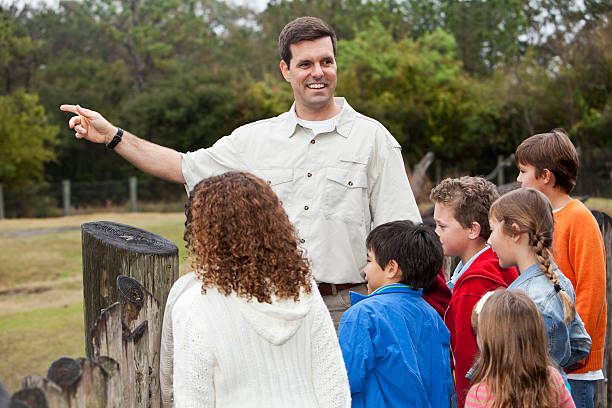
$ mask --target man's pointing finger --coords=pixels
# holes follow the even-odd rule
[[[72,105],[64,104],[62,105],[60,105],[60,110],[63,111],[75,113],[77,113],[77,109],[76,105]]]

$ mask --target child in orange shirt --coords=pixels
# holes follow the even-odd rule
[[[550,132],[531,136],[520,144],[516,152],[516,160],[519,170],[517,180],[522,186],[535,188],[547,196],[553,208],[555,225],[553,238],[554,260],[562,272],[573,284],[576,296],[576,308],[592,340],[591,351],[587,359],[567,368],[568,377],[577,407],[594,407],[595,382],[604,379],[602,369],[605,339],[606,317],[605,281],[606,277],[604,244],[597,222],[589,210],[578,200],[572,199],[569,194],[575,185],[578,166],[578,156],[575,148],[564,130],[555,129]]]

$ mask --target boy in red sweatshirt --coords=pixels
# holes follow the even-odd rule
[[[501,268],[497,257],[486,243],[490,233],[488,214],[490,206],[499,196],[495,186],[490,182],[482,178],[465,176],[457,179],[445,179],[431,191],[430,198],[434,203],[434,220],[436,224],[436,232],[439,236],[443,246],[445,256],[456,256],[461,259],[447,285],[453,293],[444,319],[450,333],[451,350],[454,362],[458,407],[464,407],[465,397],[469,388],[469,380],[465,376],[473,364],[478,351],[475,334],[471,325],[471,317],[474,306],[485,293],[500,287],[506,287],[519,276],[515,268]]]

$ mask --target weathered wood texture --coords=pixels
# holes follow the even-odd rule
[[[119,276],[117,280],[119,300],[101,312],[91,330],[93,358],[79,358],[75,360],[63,356],[51,364],[46,378],[34,374],[23,379],[23,388],[13,395],[11,406],[65,408],[101,408],[105,407],[114,408],[161,407],[159,379],[159,334],[162,326],[157,323],[162,313],[160,304],[155,297],[135,280],[125,276]]]
[[[162,237],[141,229],[117,223],[101,221],[82,224],[83,287],[84,295],[86,351],[88,357],[92,357],[91,340],[91,329],[101,310],[119,300],[115,280],[120,275],[126,275],[139,281],[156,299],[164,310],[166,299],[172,285],[178,277],[178,248],[171,242]],[[158,317],[160,321],[156,323],[156,327],[161,327],[161,313]]]
[[[612,219],[608,214],[598,211],[592,211],[599,225],[604,240],[606,255],[606,289],[607,317],[606,338],[604,356],[603,369],[605,381],[598,381],[595,397],[595,408],[612,408],[612,383],[609,378],[612,370]]]
[[[65,357],[56,360],[50,367],[46,378],[34,374],[23,379],[23,388],[12,396],[12,405],[17,406],[72,408],[77,407],[160,407],[159,361],[160,341],[165,303],[171,286],[178,277],[178,248],[171,242],[155,234],[130,226],[109,222],[95,222],[82,225],[84,312],[87,358],[72,359]]]

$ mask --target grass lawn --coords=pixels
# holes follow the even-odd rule
[[[604,198],[600,198],[594,197],[596,198],[589,198],[584,204],[591,210],[598,210],[606,213],[612,217],[612,199]]]
[[[22,378],[29,374],[45,375],[49,366],[55,359],[65,356],[75,358],[85,355],[84,341],[81,242],[80,225],[85,222],[104,220],[132,225],[160,235],[175,243],[179,249],[180,272],[184,274],[189,268],[183,239],[184,213],[99,213],[94,214],[44,219],[9,219],[0,221],[0,323],[0,379],[12,393],[19,389]]]
[[[67,303],[59,306],[45,307],[24,312],[18,312],[0,316],[0,353],[4,356],[0,360],[0,377],[11,393],[20,388],[21,379],[28,374],[37,374],[45,376],[48,368],[55,359],[65,356],[74,358],[85,355],[83,319],[83,304],[81,300],[75,303]]]

